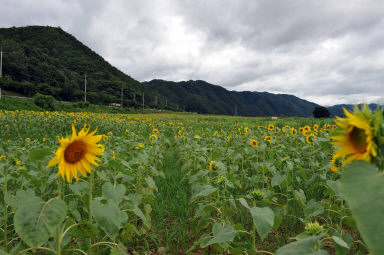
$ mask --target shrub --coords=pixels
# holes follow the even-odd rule
[[[55,100],[52,96],[48,95],[45,95],[38,93],[34,96],[34,103],[38,106],[46,110],[55,110],[55,108],[54,104]]]

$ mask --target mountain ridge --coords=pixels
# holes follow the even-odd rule
[[[121,88],[123,88],[123,105],[130,107],[143,107],[143,102],[146,107],[161,109],[193,111],[198,113],[252,116],[311,116],[313,109],[317,104],[299,98],[293,95],[251,91],[230,91],[218,85],[211,84],[201,80],[180,82],[183,86],[171,87],[178,82],[164,81],[158,79],[141,83],[110,64],[102,57],[71,35],[60,28],[45,26],[27,26],[25,27],[0,28],[0,42],[7,53],[3,60],[3,78],[0,83],[3,88],[30,96],[38,92],[44,94],[51,95],[60,100],[76,102],[84,100],[84,87],[85,73],[87,77],[87,100],[94,103],[107,105],[113,103],[120,103],[121,95]]]

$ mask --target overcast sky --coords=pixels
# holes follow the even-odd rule
[[[77,0],[0,0],[0,27],[35,25],[59,26],[77,38],[123,72],[140,81],[155,79],[162,79],[175,81],[188,80],[203,80],[235,91],[263,91],[292,94],[322,105],[331,105],[343,103],[384,103],[384,0],[208,0]]]

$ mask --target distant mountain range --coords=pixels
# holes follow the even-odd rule
[[[337,116],[341,117],[345,116],[343,109],[344,108],[349,111],[353,111],[355,105],[351,104],[338,104],[340,105],[336,105],[328,107],[327,107],[331,113],[331,117],[333,117]],[[380,106],[382,105],[375,104],[368,104],[368,107],[373,111],[375,111],[379,105]],[[361,108],[361,105],[358,106]]]
[[[247,116],[297,116],[310,117],[317,104],[304,100],[292,95],[276,94],[265,92],[253,92],[247,91],[241,92],[229,91],[219,86],[210,84],[202,80],[177,82],[157,80],[141,83],[114,67],[74,37],[60,28],[37,26],[0,28],[0,43],[4,52],[3,57],[3,77],[0,81],[0,85],[3,89],[20,93],[29,96],[34,96],[37,92],[53,96],[59,100],[70,101],[74,102],[83,100],[85,81],[87,85],[87,100],[96,104],[103,104],[120,103],[123,93],[123,105],[130,107],[147,107],[172,110],[180,110],[199,113]],[[340,115],[341,107],[336,106],[328,108],[333,114]]]
[[[143,82],[144,85],[156,91],[166,97],[177,105],[183,110],[202,113],[234,115],[249,116],[311,116],[313,109],[318,105],[304,100],[292,95],[278,94],[274,94],[266,92],[253,92],[247,91],[241,92],[229,91],[219,86],[213,85],[201,80],[176,82],[160,80],[154,80],[147,82]]]

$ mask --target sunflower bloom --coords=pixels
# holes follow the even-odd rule
[[[258,144],[257,140],[253,139],[252,138],[250,142],[252,147],[257,147],[258,145]]]
[[[330,137],[335,141],[331,143],[340,147],[335,153],[333,159],[341,158],[345,157],[346,159],[343,164],[343,166],[354,160],[359,160],[370,161],[372,157],[376,157],[377,154],[376,149],[376,145],[374,141],[374,133],[369,121],[363,115],[359,114],[353,114],[344,109],[344,112],[347,118],[341,118],[337,117],[337,125],[343,130],[340,135]]]
[[[98,166],[97,161],[101,160],[97,156],[103,155],[104,151],[104,146],[98,143],[102,139],[102,135],[94,135],[96,130],[88,134],[89,130],[85,125],[81,131],[77,135],[74,125],[72,125],[72,138],[63,138],[59,139],[60,145],[56,152],[56,156],[49,161],[47,168],[58,164],[59,171],[57,172],[69,183],[71,183],[74,177],[78,182],[78,171],[83,177],[87,177],[87,172],[90,174],[93,168],[91,165]]]
[[[217,171],[218,168],[217,163],[216,161],[210,161],[209,164],[209,170],[212,171]]]

